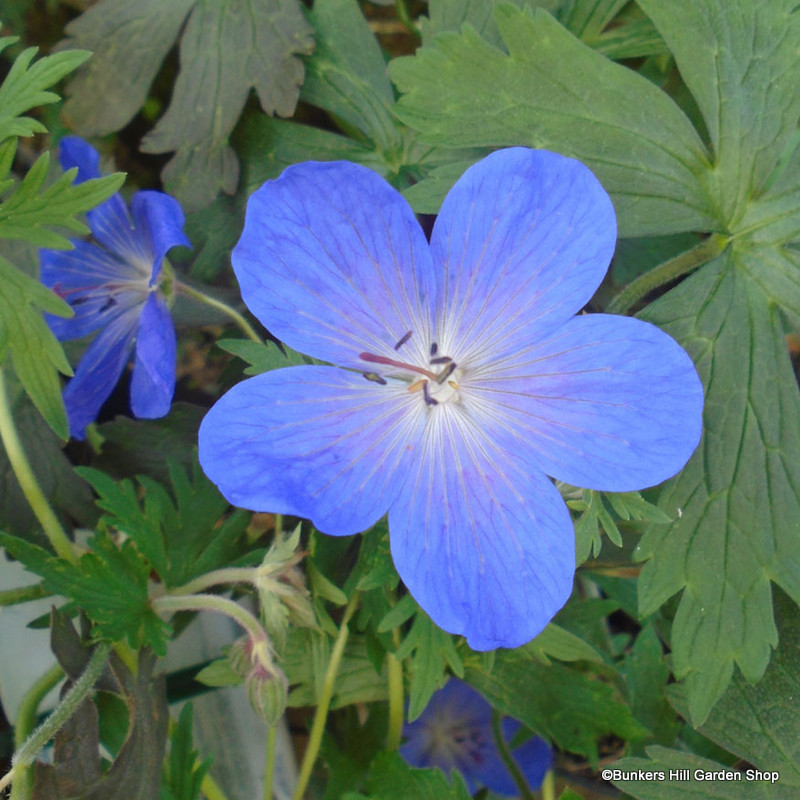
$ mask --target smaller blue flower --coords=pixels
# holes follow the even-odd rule
[[[159,418],[169,411],[175,386],[176,336],[162,287],[159,283],[164,257],[173,246],[192,246],[183,231],[184,215],[176,199],[157,191],[140,191],[133,196],[129,209],[117,193],[86,215],[95,242],[73,241],[74,251],[40,250],[41,281],[68,302],[76,314],[68,320],[48,316],[48,323],[59,340],[77,339],[97,332],[63,393],[72,437],[83,439],[86,426],[93,421],[113,389],[129,359],[131,350],[135,350],[131,389],[131,410],[137,418]],[[77,166],[76,184],[100,176],[98,151],[77,137],[65,137],[60,144],[60,163],[64,170]]]
[[[417,767],[440,767],[447,775],[455,768],[462,774],[472,794],[481,785],[502,796],[517,796],[518,789],[501,758],[492,730],[492,707],[478,692],[462,681],[452,677],[442,690],[435,693],[421,716],[413,722],[404,726],[405,741],[400,748],[400,753],[410,765]],[[546,742],[539,737],[533,737],[512,750],[512,755],[531,789],[538,789],[546,773],[552,766],[552,752]],[[521,726],[515,719],[503,718],[502,725],[504,738],[509,744]]]

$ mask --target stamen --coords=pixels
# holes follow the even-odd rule
[[[440,374],[434,379],[440,384],[444,383],[455,370],[457,367],[456,363],[451,361]]]
[[[360,359],[372,363],[376,363],[396,367],[421,374],[431,379],[437,379],[437,376],[432,372],[426,369],[402,362],[398,361],[379,355],[363,352],[359,354]]]
[[[457,382],[453,380],[448,380],[448,385],[455,390],[459,390],[459,386]]]
[[[424,385],[427,385],[427,380],[423,379],[418,379],[420,380],[415,381],[408,386],[407,389],[410,392],[416,392],[422,389]]]
[[[109,297],[102,307],[100,308],[98,313],[102,313],[117,305],[117,300],[113,297]]]
[[[431,344],[430,350],[430,354],[432,357],[437,355],[438,349],[438,344],[434,342],[434,343]]]
[[[367,373],[363,373],[363,376],[369,381],[374,382],[382,385],[386,385],[387,381],[383,377],[376,373],[371,372]]]
[[[408,330],[395,345],[394,348],[397,352],[411,337],[413,332],[414,331]]]
[[[424,399],[426,404],[431,406],[438,405],[438,401],[431,397],[429,393],[428,384],[427,380],[423,384],[423,393]]]
[[[432,358],[430,361],[431,364],[446,364],[452,362],[452,358],[447,356],[440,356],[442,357]]]

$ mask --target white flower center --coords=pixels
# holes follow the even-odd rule
[[[361,360],[383,366],[381,372],[365,372],[364,376],[369,380],[381,384],[386,384],[386,377],[402,380],[409,384],[408,391],[414,393],[418,392],[426,405],[432,407],[442,404],[460,402],[459,367],[451,357],[439,354],[438,345],[432,342],[428,349],[429,355],[428,362],[424,366],[381,355],[365,352],[360,353]],[[394,350],[398,351],[408,342],[412,335],[412,331],[407,331],[394,346]]]

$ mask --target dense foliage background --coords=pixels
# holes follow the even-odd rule
[[[54,766],[36,769],[35,798],[237,798],[237,786],[210,786],[207,763],[193,751],[190,712],[170,712],[170,703],[217,685],[245,683],[256,706],[273,727],[285,709],[318,708],[307,759],[308,797],[465,798],[467,787],[434,771],[414,771],[397,755],[398,707],[415,720],[451,673],[477,688],[498,712],[512,716],[554,746],[556,784],[544,784],[548,798],[800,798],[800,718],[796,702],[800,661],[800,402],[792,358],[800,349],[800,149],[800,17],[790,0],[439,0],[419,1],[295,0],[8,0],[0,3],[4,81],[0,90],[0,418],[0,542],[38,581],[0,591],[4,607],[52,595],[51,645],[59,664],[46,686],[102,665],[96,701],[80,704],[58,734]],[[245,201],[256,188],[298,161],[350,160],[375,170],[403,193],[418,215],[432,215],[462,171],[495,149],[515,145],[544,148],[580,159],[594,171],[615,202],[620,236],[612,267],[588,310],[639,315],[671,334],[692,355],[706,391],[703,441],[684,471],[661,487],[641,494],[606,494],[561,487],[574,516],[579,567],[571,600],[539,637],[519,649],[480,653],[436,627],[401,586],[391,560],[385,522],[363,536],[326,538],[304,521],[232,509],[198,468],[196,444],[199,422],[220,393],[247,376],[308,360],[273,340],[251,317],[259,342],[248,338],[226,309],[244,313],[228,257],[242,230]],[[127,373],[82,443],[71,439],[60,391],[87,342],[58,342],[43,316],[69,314],[65,302],[39,282],[39,248],[59,249],[89,231],[81,216],[121,187],[122,193],[161,188],[182,202],[191,247],[169,252],[178,283],[169,301],[178,333],[178,382],[171,413],[158,420],[134,419],[128,409]],[[264,674],[226,650],[189,685],[163,673],[160,657],[182,646],[181,634],[195,612],[240,613],[186,598],[210,592],[221,601],[258,601],[243,623],[266,633],[272,651]],[[55,164],[58,141],[78,133],[99,147],[105,177],[77,184]],[[780,780],[637,780],[634,771],[729,769],[777,771]],[[35,726],[37,695],[4,741],[7,757]],[[12,798],[31,796],[30,759],[17,769]],[[312,713],[290,716],[295,732],[309,729]]]

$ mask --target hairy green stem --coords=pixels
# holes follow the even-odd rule
[[[224,793],[208,772],[204,777],[201,786],[201,793],[209,800],[228,800],[227,796]]]
[[[275,773],[276,755],[277,725],[269,725],[267,731],[265,763],[264,800],[272,800]]]
[[[650,271],[634,280],[613,299],[606,308],[606,312],[612,314],[624,314],[638,302],[655,290],[691,272],[715,258],[723,252],[730,238],[716,232],[691,249],[657,266]]]
[[[393,653],[387,653],[388,694],[389,698],[389,719],[386,746],[388,750],[396,750],[401,743],[404,711],[403,672],[402,664]]]
[[[493,709],[492,720],[492,730],[494,737],[501,759],[508,770],[519,790],[520,796],[524,800],[535,800],[535,797],[519,767],[513,757],[511,753],[502,731],[502,714]]]
[[[360,594],[357,590],[352,596],[345,609],[337,637],[333,648],[320,695],[306,751],[301,766],[297,784],[291,800],[302,800],[310,778],[313,766],[318,755],[330,706],[334,691],[336,678],[349,634],[348,624],[358,605]]]
[[[260,623],[251,613],[235,602],[227,598],[215,595],[193,594],[191,595],[170,595],[158,597],[152,601],[152,607],[156,612],[199,611],[206,610],[224,614],[232,619],[245,629],[255,642],[265,641],[266,634]]]
[[[0,367],[0,439],[4,446],[10,464],[25,497],[57,554],[73,563],[77,561],[72,545],[37,482],[18,434],[11,410],[3,371]]]
[[[249,567],[242,567],[238,568],[226,568],[212,571],[196,578],[182,586],[168,591],[169,596],[178,596],[191,595],[202,591],[212,586],[225,584],[230,585],[245,583],[255,584],[258,572],[257,568]]]
[[[63,669],[58,664],[54,664],[48,671],[35,682],[24,698],[18,712],[14,729],[15,749],[21,748],[35,728],[38,708],[44,698],[64,677]],[[12,789],[11,800],[29,800],[33,789],[31,772],[23,767],[16,776]]]
[[[184,283],[176,281],[177,289],[180,292],[212,307],[227,315],[244,332],[247,337],[256,342],[263,343],[261,338],[243,316],[229,305],[206,294]]]
[[[50,596],[54,593],[44,588],[44,583],[39,583],[31,585],[8,590],[0,591],[0,608],[20,604]]]
[[[555,787],[555,775],[553,771],[549,770],[544,777],[541,789],[542,800],[556,800]]]
[[[19,778],[33,762],[40,751],[71,717],[83,701],[92,691],[95,683],[104,668],[111,650],[111,643],[101,642],[94,649],[85,670],[50,716],[27,739],[15,753],[12,759],[12,768],[0,782],[0,791]]]

